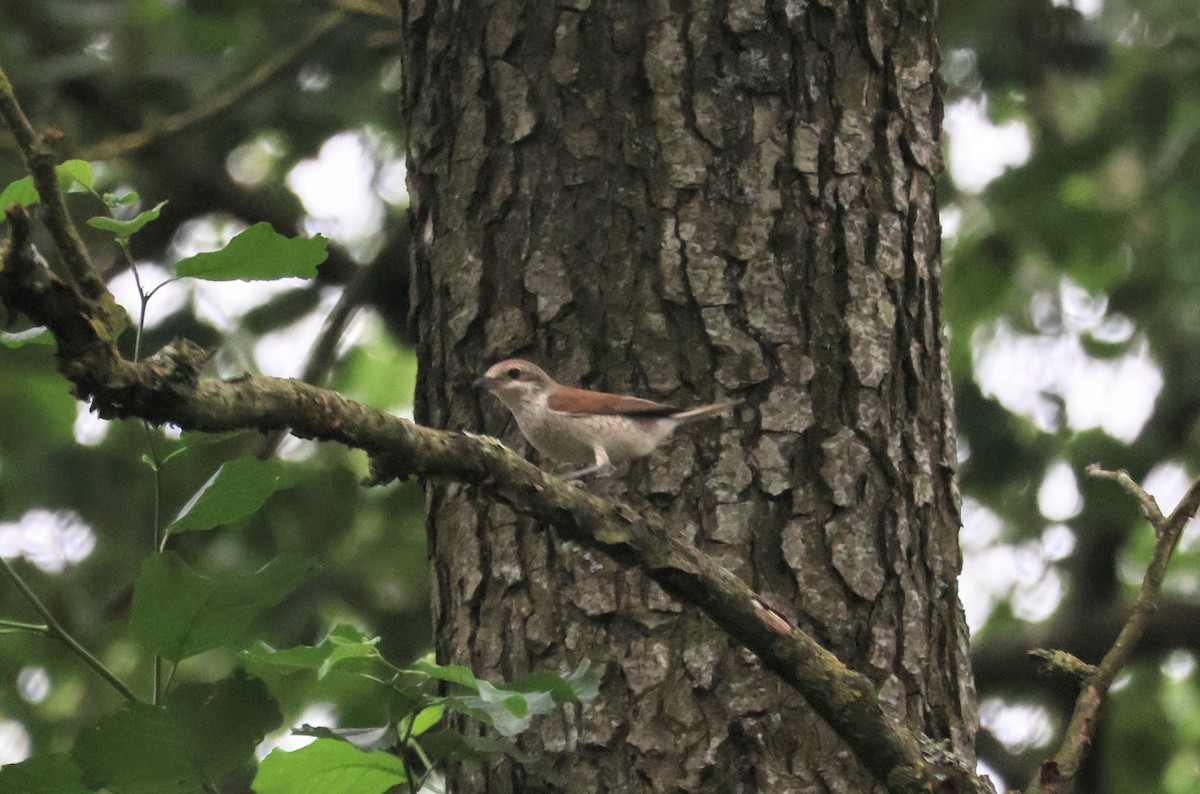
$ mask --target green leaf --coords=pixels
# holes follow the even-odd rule
[[[102,198],[105,204],[111,208],[122,206],[126,206],[137,202],[140,197],[136,191],[132,190],[119,196],[111,193],[107,193],[103,194]]]
[[[395,747],[397,739],[395,727],[391,722],[381,726],[366,728],[334,728],[306,725],[293,729],[292,735],[303,736],[312,736],[316,738],[326,738],[348,742],[363,752],[372,752],[378,750],[387,750]]]
[[[129,703],[117,711],[106,716],[79,735],[73,752],[89,786],[96,787],[103,786],[116,794],[153,794],[157,792],[185,792],[200,786],[199,772],[194,765],[184,732],[163,706],[152,706],[140,703]]]
[[[163,201],[151,209],[143,211],[130,220],[120,220],[106,216],[96,216],[86,220],[89,226],[113,233],[117,241],[123,244],[128,242],[132,236],[148,223],[158,218],[162,208],[167,202]]]
[[[216,281],[237,280],[271,280],[289,277],[313,278],[316,273],[316,266],[327,258],[327,240],[319,235],[312,238],[289,238],[279,234],[266,222],[261,222],[248,228],[236,236],[222,250],[192,256],[177,263],[176,271],[179,276],[187,276]]]
[[[15,203],[25,207],[36,205],[40,201],[40,197],[35,188],[31,175],[8,184],[0,195],[0,212]]]
[[[414,738],[420,736],[433,727],[441,720],[445,712],[445,705],[438,704],[426,707],[414,716],[412,720],[412,726],[410,735]]]
[[[403,761],[395,756],[381,752],[365,753],[348,743],[332,739],[322,738],[294,752],[274,751],[262,761],[252,784],[256,794],[380,794],[408,779]]]
[[[201,574],[191,568],[176,554],[168,552],[150,558],[144,563],[135,583],[130,631],[147,649],[176,661],[239,640],[251,623],[261,612],[282,601],[310,575],[315,567],[311,562],[296,555],[282,555],[250,576],[212,576]]]
[[[64,753],[47,753],[33,756],[24,761],[0,767],[0,790],[8,794],[91,794],[91,790],[84,785],[80,768],[72,757]]]
[[[77,183],[89,191],[93,183],[93,170],[90,162],[82,160],[69,160],[56,167],[60,189],[66,192]],[[0,195],[0,212],[15,203],[27,207],[35,205],[41,200],[30,175],[8,184]]]
[[[90,161],[74,159],[59,164],[56,168],[60,189],[66,192],[76,189],[91,191],[94,184],[94,171]]]
[[[523,695],[509,691],[499,690],[485,681],[479,680],[481,696],[450,696],[443,698],[441,702],[447,707],[491,726],[504,737],[512,737],[530,728],[532,715],[529,703]],[[545,702],[552,703],[551,699],[546,695]]]
[[[37,326],[20,332],[10,333],[6,332],[0,333],[0,343],[9,348],[17,348],[29,345],[54,345],[56,340],[45,326]]]
[[[347,624],[339,624],[316,646],[299,646],[282,650],[274,650],[261,643],[244,652],[244,664],[253,674],[263,676],[272,674],[285,675],[301,672],[316,672],[318,678],[324,678],[334,666],[343,661],[356,658],[379,658],[376,646],[380,641],[380,637],[368,637]]]
[[[258,510],[273,493],[292,484],[292,479],[282,464],[275,460],[261,461],[251,456],[223,464],[183,507],[170,526],[172,532],[192,530],[207,530],[219,525],[231,523]]]
[[[545,673],[531,676],[514,688],[502,688],[478,678],[467,668],[455,665],[439,665],[426,658],[413,663],[409,670],[458,685],[477,694],[467,695],[450,695],[439,700],[442,705],[491,725],[504,736],[512,736],[529,729],[532,716],[553,712],[559,703],[589,701],[597,695],[599,683],[598,675],[590,672],[590,662],[584,660],[575,671],[566,678],[553,673]]]
[[[543,691],[548,692],[556,703],[588,703],[598,695],[600,680],[600,676],[590,670],[590,660],[584,658],[574,672],[564,677],[556,673],[539,673],[531,675],[511,687],[514,691],[531,692]]]
[[[479,701],[491,705],[500,705],[513,715],[519,718],[524,718],[530,715],[530,701],[525,695],[497,687],[484,680],[479,680]]]
[[[253,760],[254,749],[270,731],[277,729],[282,721],[282,715],[264,683],[239,671],[215,684],[183,686],[172,692],[166,704],[169,712],[177,718],[187,738],[193,759],[204,782],[216,783],[236,769]]]
[[[434,678],[456,684],[477,692],[479,681],[467,667],[456,665],[439,665],[427,659],[421,659],[413,663],[410,669]]]
[[[89,786],[102,786],[115,794],[150,794],[191,791],[202,785],[215,785],[239,767],[252,760],[254,747],[283,719],[264,684],[239,673],[214,685],[181,687],[161,706],[130,702],[80,734],[73,753]]]

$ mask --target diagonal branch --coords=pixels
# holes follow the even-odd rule
[[[1056,670],[1066,670],[1081,680],[1082,687],[1061,745],[1053,757],[1042,764],[1037,777],[1026,790],[1027,794],[1057,794],[1071,788],[1094,735],[1098,715],[1114,679],[1127,662],[1159,606],[1162,585],[1172,556],[1185,526],[1200,508],[1200,480],[1194,482],[1170,516],[1163,515],[1155,500],[1124,471],[1107,471],[1094,464],[1086,469],[1091,476],[1115,481],[1138,502],[1144,515],[1154,528],[1156,541],[1136,602],[1118,636],[1099,664],[1093,667],[1061,652],[1054,652]],[[1042,658],[1050,652],[1035,651]]]
[[[40,198],[40,213],[62,255],[68,270],[77,287],[94,300],[108,293],[100,277],[82,240],[70,218],[58,181],[53,145],[62,133],[52,130],[40,134],[36,133],[20,106],[6,74],[0,69],[0,114],[13,133]]]
[[[242,82],[212,96],[200,104],[183,112],[171,115],[140,129],[113,137],[85,148],[78,154],[82,159],[103,160],[122,156],[146,146],[159,138],[175,134],[216,117],[234,107],[267,85],[281,73],[292,68],[315,46],[343,21],[344,13],[335,10],[318,20],[307,34],[258,67]]]
[[[0,556],[0,570],[26,599],[45,622],[44,626],[18,623],[14,621],[3,621],[10,628],[21,628],[50,636],[60,641],[130,702],[139,702],[137,696],[111,671],[68,632],[61,625],[52,613],[6,559]]]
[[[12,234],[0,274],[0,301],[50,329],[59,344],[59,368],[102,418],[134,417],[209,432],[251,429],[268,432],[286,429],[302,437],[334,441],[370,453],[376,482],[412,475],[470,483],[521,513],[556,527],[560,534],[642,569],[681,602],[695,604],[732,636],[756,653],[764,664],[804,696],[854,750],[860,760],[891,792],[990,791],[974,774],[941,757],[935,744],[889,718],[882,710],[871,683],[790,623],[736,576],[713,561],[656,516],[640,515],[627,505],[597,497],[545,473],[489,437],[422,427],[296,380],[248,376],[225,381],[197,376],[207,354],[184,339],[138,364],[121,358],[105,329],[103,315],[95,303],[49,273],[27,241],[28,217],[19,207],[9,210]]]

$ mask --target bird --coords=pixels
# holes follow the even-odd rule
[[[642,398],[588,390],[562,385],[535,364],[522,359],[507,359],[494,364],[473,383],[474,387],[486,389],[511,411],[523,436],[541,453],[549,458],[569,464],[591,464],[565,475],[567,480],[577,480],[592,474],[609,473],[619,464],[647,456],[681,424],[717,415],[737,405],[737,401],[714,403],[687,409],[680,409]]]

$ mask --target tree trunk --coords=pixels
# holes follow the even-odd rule
[[[630,474],[587,486],[667,517],[848,663],[874,680],[889,712],[972,760],[976,711],[956,579],[959,569],[953,419],[938,280],[940,231],[933,189],[940,170],[940,104],[932,1],[794,2],[525,2],[459,3],[407,0],[405,11],[405,96],[415,249],[413,322],[419,343],[418,420],[432,426],[488,432],[526,449],[501,405],[468,389],[471,379],[497,358],[517,355],[535,360],[561,381],[679,404],[736,397],[744,403],[731,417],[690,426]],[[575,714],[543,719],[525,749],[550,754],[569,791],[869,791],[879,787],[807,704],[692,608],[673,602],[643,576],[593,552],[568,545],[462,486],[428,486],[430,546],[435,572],[438,660],[468,665],[480,676],[507,679],[589,658],[605,670],[600,699]],[[454,791],[534,791],[555,789],[516,764],[455,769]]]

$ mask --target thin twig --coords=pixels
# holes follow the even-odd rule
[[[47,634],[59,640],[103,678],[126,699],[132,702],[139,702],[138,698],[123,682],[61,626],[54,616],[6,559],[0,556],[0,566],[5,574],[18,590],[34,608],[46,623],[45,628]]]
[[[1027,794],[1058,794],[1072,786],[1095,733],[1099,711],[1116,676],[1125,665],[1159,605],[1161,589],[1171,558],[1186,525],[1200,507],[1200,479],[1194,482],[1170,516],[1164,517],[1155,500],[1124,471],[1107,471],[1093,464],[1086,469],[1091,476],[1115,481],[1139,503],[1143,513],[1154,528],[1157,539],[1135,603],[1117,638],[1100,663],[1095,668],[1081,667],[1082,687],[1061,745],[1053,757],[1042,764],[1037,777],[1026,789]]]
[[[0,113],[14,135],[40,198],[41,215],[57,246],[76,286],[92,299],[98,299],[108,293],[70,217],[59,185],[54,154],[51,145],[60,133],[37,134],[21,109],[12,86],[4,72],[0,68]]]
[[[225,113],[267,85],[281,73],[293,67],[317,44],[345,19],[343,11],[334,11],[319,19],[306,35],[257,68],[242,82],[224,91],[219,92],[191,109],[169,116],[135,131],[118,135],[85,148],[78,154],[82,159],[103,160],[119,157],[141,148],[160,138],[175,134]]]
[[[5,619],[0,619],[0,633],[27,633],[45,636],[50,636],[50,630],[48,626],[44,624],[35,624]]]

